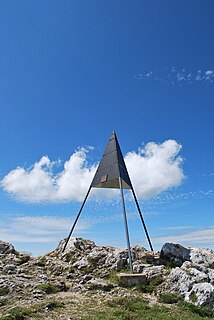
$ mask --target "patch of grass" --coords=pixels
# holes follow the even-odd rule
[[[178,265],[173,261],[169,261],[171,260],[165,261],[166,260],[161,260],[161,263],[165,265],[167,269],[172,269],[176,267]]]
[[[26,316],[29,316],[32,312],[31,310],[23,307],[17,307],[19,306],[15,307],[10,311],[8,315],[0,319],[5,320],[22,320],[26,319]]]
[[[59,290],[58,288],[55,284],[49,283],[44,283],[46,284],[42,284],[37,287],[40,290],[48,294],[56,293],[60,291]]]
[[[211,310],[213,309],[207,307],[203,307],[197,306],[193,304],[185,302],[186,301],[181,301],[180,303],[180,307],[185,310],[187,310],[202,317],[213,318],[214,318],[214,310]]]
[[[0,296],[2,296],[7,295],[10,291],[8,288],[4,287],[0,287]]]
[[[15,250],[15,251],[14,253],[17,258],[18,256],[19,258],[20,254],[19,252]]]
[[[37,266],[41,267],[45,267],[46,265],[46,259],[47,258],[43,257],[37,262]]]
[[[75,267],[73,266],[69,266],[68,270],[67,271],[71,273],[74,273],[75,271]]]
[[[80,271],[85,274],[87,274],[91,272],[92,271],[90,267],[83,267],[83,269],[82,267]]]
[[[138,290],[145,293],[156,293],[157,287],[161,284],[163,283],[163,278],[161,277],[153,277],[155,278],[151,278],[147,283],[143,285],[138,287]]]
[[[193,292],[192,294],[191,292],[190,299],[192,302],[192,303],[196,303],[197,301],[197,297],[195,293]]]
[[[3,306],[5,306],[8,302],[8,300],[4,298],[2,299],[0,299],[0,307]]]
[[[114,270],[110,270],[108,275],[104,277],[104,278],[117,285],[119,285],[119,281],[120,283],[118,275],[120,273],[130,273],[130,271],[129,267],[127,267],[122,269],[119,272],[113,269]]]
[[[97,260],[92,257],[88,256],[87,259],[91,266],[96,267],[97,265]]]
[[[213,269],[214,269],[214,263],[211,264],[210,265],[209,263],[208,268]]]
[[[168,292],[164,292],[160,294],[159,299],[160,302],[168,304],[172,304],[177,303],[180,299],[180,298],[177,294]]]
[[[131,311],[139,310],[143,308],[148,308],[148,307],[145,301],[140,297],[133,297],[131,298],[118,298],[111,300],[107,301],[106,304],[108,306],[112,308],[118,307],[122,307],[126,310]]]
[[[20,258],[19,265],[21,265],[27,262],[31,259],[31,256],[29,255],[23,255],[21,256],[20,254]]]
[[[87,289],[90,290],[100,290],[106,292],[107,292],[111,291],[113,287],[112,284],[100,285],[102,284],[96,283],[88,283],[90,284],[86,284]]]
[[[47,305],[45,306],[45,310],[49,311],[53,311],[51,310],[55,309],[64,307],[64,303],[60,301],[56,300],[51,300],[53,301],[49,301]]]
[[[123,268],[118,272],[121,273],[128,273],[129,275],[130,271],[130,267],[128,266]]]
[[[63,258],[63,259],[65,262],[69,262],[73,263],[76,262],[76,258],[75,258],[73,253],[69,252],[65,254]]]
[[[103,277],[113,283],[118,285],[119,283],[118,272],[114,270],[110,270],[109,274],[107,276]]]
[[[45,303],[46,302],[38,303],[34,304],[27,308],[21,306],[17,306],[12,309],[5,315],[1,317],[0,316],[0,320],[17,320],[38,319],[45,319],[46,317],[43,312],[50,312],[59,308],[60,308],[64,307],[64,303],[60,301],[56,300],[49,300],[49,301]]]
[[[189,310],[189,305],[184,308],[182,304],[179,304],[174,307],[169,307],[157,305],[149,306],[140,296],[136,297],[123,297],[110,300],[102,304],[99,308],[101,310],[97,310],[97,308],[91,309],[88,313],[87,317],[81,317],[82,320],[115,320],[119,319],[126,320],[187,320],[203,320],[208,319],[212,316],[211,310],[204,310],[204,308],[197,308],[197,311],[190,308]]]

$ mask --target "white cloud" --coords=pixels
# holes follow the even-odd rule
[[[64,169],[61,173],[54,175],[53,172],[53,168],[56,162],[51,162],[47,156],[44,156],[29,169],[18,167],[7,174],[1,181],[1,185],[4,190],[22,201],[31,202],[54,201],[66,201],[71,200],[81,201],[95,173],[96,167],[95,165],[89,166],[86,159],[87,153],[87,149],[80,149],[72,154],[69,160],[64,163]]]
[[[10,242],[25,243],[51,243],[59,241],[59,237],[60,238],[67,235],[69,229],[72,224],[72,219],[65,218],[61,218],[49,216],[18,216],[13,218],[6,222],[1,220],[0,239]],[[90,227],[90,223],[84,220],[80,220],[76,227],[75,232],[81,233],[82,232]]]
[[[191,84],[195,82],[212,83],[214,82],[214,70],[211,69],[207,70],[200,70],[190,71],[185,68],[183,68],[179,70],[174,67],[170,68],[166,67],[162,69],[156,69],[152,70],[142,73],[142,72],[135,75],[135,79],[140,80],[152,80],[161,82],[173,85],[181,85],[185,83],[187,84]]]
[[[167,227],[159,228],[159,230],[181,230],[181,231],[185,230],[194,229],[198,227],[192,226],[173,226],[171,227]]]
[[[152,239],[154,244],[163,244],[166,242],[175,242],[186,245],[191,246],[205,246],[203,245],[213,246],[214,244],[214,226],[211,226],[206,228],[186,233],[176,234],[166,235],[155,237]]]
[[[179,156],[177,156],[182,146],[174,140],[168,140],[161,144],[157,144],[153,142],[149,143],[143,148],[139,149],[139,153],[131,152],[126,155],[125,159],[130,176],[139,198],[147,199],[152,197],[170,188],[175,187],[181,184],[182,180],[184,179],[184,175],[181,167],[182,165],[182,158]]]
[[[56,162],[52,162],[47,156],[44,156],[30,168],[26,169],[22,167],[18,167],[7,174],[1,181],[1,187],[7,192],[19,200],[26,202],[41,202],[78,201],[82,201],[95,173],[97,166],[96,164],[89,165],[87,161],[87,150],[82,148],[74,152],[71,156],[69,160],[64,163],[63,171],[55,175],[53,171]],[[153,142],[146,144],[144,148],[140,148],[137,152],[129,152],[125,157],[125,161],[134,187],[139,198],[148,199],[170,188],[180,185],[184,177],[182,169],[182,159],[178,154],[182,146],[174,140],[167,140],[161,144],[157,144]],[[109,199],[115,198],[118,194],[116,190],[105,190],[105,196]],[[103,190],[95,189],[92,194],[92,198],[99,198],[102,190],[102,197],[104,194]]]

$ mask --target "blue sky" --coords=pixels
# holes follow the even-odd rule
[[[214,61],[213,22],[214,1],[111,1],[1,1],[0,6],[0,150],[0,239],[11,242],[20,250],[39,254],[53,249],[61,238],[67,236],[71,222],[78,210],[82,198],[104,149],[112,130],[116,132],[130,172],[155,248],[159,249],[165,241],[173,241],[193,246],[214,247],[214,233],[213,210],[214,198],[213,135]],[[121,208],[118,195],[93,195],[82,214],[76,235],[92,239],[98,244],[126,246]],[[129,194],[126,194],[131,243],[147,246],[142,228]]]

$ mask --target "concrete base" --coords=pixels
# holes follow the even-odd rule
[[[122,286],[130,287],[133,286],[139,286],[143,285],[147,283],[147,276],[144,274],[134,274],[120,273],[119,275],[118,273],[119,283]]]

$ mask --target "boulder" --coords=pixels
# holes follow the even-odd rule
[[[65,250],[63,254],[64,254],[75,251],[76,250],[82,251],[84,252],[92,250],[95,246],[95,244],[93,241],[80,238],[70,238],[68,242]],[[62,252],[63,249],[66,241],[66,238],[65,238],[61,240],[58,246],[55,251],[58,252]]]
[[[214,270],[213,269],[209,269],[208,267],[207,271],[209,279],[209,281],[213,286],[214,284]]]
[[[16,252],[14,246],[11,244],[0,240],[0,254],[7,254],[14,253]]]
[[[214,293],[213,278],[214,274],[213,270],[200,265],[195,265],[191,262],[185,262],[181,268],[177,267],[172,270],[167,278],[165,285],[165,290],[172,292],[178,293],[188,302],[194,303],[195,305],[211,307],[214,308]]]
[[[164,265],[165,264],[171,263],[175,266],[180,266],[186,261],[190,261],[190,256],[191,250],[186,248],[179,244],[169,243],[165,243],[161,249],[160,258]]]
[[[85,257],[83,257],[83,258],[77,261],[73,264],[73,267],[77,268],[78,270],[82,270],[81,269],[90,267],[90,264],[87,258]]]
[[[127,267],[128,263],[128,251],[123,249],[115,249],[115,251],[109,254],[106,259],[105,262],[106,266],[110,267],[111,269],[115,269],[118,271],[126,267]]]
[[[17,273],[17,266],[13,264],[7,264],[9,265],[5,265],[3,268],[3,272],[6,274],[12,274]]]
[[[209,307],[214,308],[214,286],[209,283],[198,283],[194,284],[190,292],[186,295],[185,300],[193,303],[200,306],[205,306]]]
[[[161,266],[145,266],[143,270],[143,274],[145,274],[149,280],[156,277],[161,277],[165,274],[166,270],[165,266],[163,265],[159,265]]]
[[[202,265],[203,265],[207,267],[211,267],[214,268],[214,250],[206,249],[197,248],[193,248],[192,247],[190,256],[190,260],[193,264]]]
[[[180,268],[177,267],[171,271],[167,279],[165,286],[166,290],[172,292],[176,292],[180,293],[183,297],[185,297],[187,293],[191,290],[194,283],[194,281],[190,275]]]
[[[105,265],[111,269],[115,269],[115,270],[119,271],[127,267],[129,263],[128,254],[128,250],[126,249],[118,249],[114,248],[114,250],[108,254],[105,261],[104,262]],[[132,260],[134,261],[138,259],[139,258],[138,253],[132,250]]]

